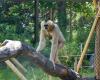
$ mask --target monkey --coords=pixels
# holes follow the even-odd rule
[[[41,24],[40,37],[39,44],[36,50],[38,52],[39,52],[45,48],[46,44],[46,37],[51,37],[52,38],[51,41],[52,45],[51,46],[50,58],[50,62],[51,60],[53,64],[58,63],[57,60],[58,62],[58,49],[63,48],[65,40],[65,39],[61,31],[60,30],[60,29],[57,24],[50,20],[49,19],[46,23],[46,21],[42,21]]]

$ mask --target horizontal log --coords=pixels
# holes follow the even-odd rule
[[[42,53],[37,53],[34,48],[26,44],[19,41],[10,40],[6,40],[2,43],[3,45],[0,49],[0,61],[8,60],[9,58],[21,55],[25,55],[29,59],[35,64],[39,67],[45,72],[50,75],[57,77],[58,77],[63,80],[75,80],[80,79],[80,77],[78,73],[77,73],[73,70],[67,67],[62,65],[63,64],[55,64],[55,69],[52,62],[41,54]]]

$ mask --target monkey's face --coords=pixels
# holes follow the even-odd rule
[[[45,29],[47,30],[49,25],[48,24],[44,24]]]
[[[54,28],[54,23],[50,20],[48,21],[44,24],[45,29],[49,32],[52,32]]]

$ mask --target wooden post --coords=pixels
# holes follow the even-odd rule
[[[22,80],[27,80],[23,74],[11,63],[12,62],[8,60],[6,61],[5,62],[9,68],[11,68],[12,71]]]
[[[77,57],[75,57],[74,60],[75,60],[74,65],[74,69],[76,72],[77,68]]]
[[[20,71],[24,73],[28,71],[24,68],[24,67],[17,59],[13,58],[11,58],[11,61],[18,67]]]
[[[80,46],[80,51],[82,54],[83,48],[83,43],[81,43]]]
[[[88,49],[89,44],[94,32],[95,28],[96,25],[99,17],[98,18],[100,11],[100,9],[99,9],[95,19],[90,32],[85,45],[83,51],[82,51],[80,59],[77,66],[77,72],[79,72],[80,67],[82,63],[84,57]]]

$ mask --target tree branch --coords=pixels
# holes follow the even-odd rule
[[[55,69],[51,61],[45,57],[40,53],[37,53],[34,48],[26,44],[19,41],[6,40],[1,44],[3,45],[0,49],[0,61],[3,61],[9,59],[9,58],[21,55],[25,55],[25,56],[29,57],[30,60],[34,62],[33,63],[40,67],[40,68],[48,74],[53,76],[61,78],[63,80],[76,80],[80,78],[79,74],[78,74],[74,71],[72,69],[68,69],[70,68],[64,66],[60,64],[55,64]]]

